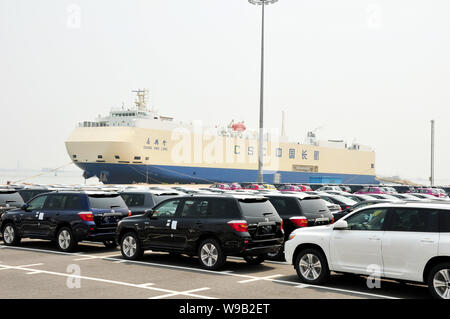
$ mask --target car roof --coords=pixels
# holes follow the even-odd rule
[[[171,190],[169,189],[165,190],[155,189],[143,189],[137,188],[135,189],[129,188],[127,189],[126,189],[119,191],[119,195],[120,194],[126,193],[124,194],[131,193],[143,193],[143,194],[147,193],[159,196],[166,195],[184,195],[184,194],[175,190]]]
[[[313,198],[319,199],[320,197],[321,196],[305,193],[301,192],[293,193],[285,193],[279,192],[281,193],[263,193],[265,197],[288,197],[292,198],[293,197],[298,198],[302,200],[308,198]]]
[[[202,194],[200,193],[187,195],[183,195],[179,198],[234,198],[240,200],[253,199],[257,199],[261,200],[263,199],[267,199],[267,197],[260,195],[256,194],[238,193],[233,193],[229,192],[231,193],[213,194]]]
[[[430,202],[419,202],[413,201],[415,202],[407,201],[392,201],[394,202],[389,202],[376,204],[371,207],[381,207],[379,208],[385,207],[389,208],[390,207],[399,207],[418,208],[431,208],[442,209],[446,209],[450,210],[450,203],[438,202],[428,201]]]

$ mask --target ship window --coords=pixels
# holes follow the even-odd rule
[[[116,155],[115,154],[115,159],[120,159],[120,156]]]
[[[102,155],[98,155],[98,159],[102,159],[104,157]]]
[[[140,156],[136,156],[135,155],[134,160],[141,160],[141,157]]]
[[[75,154],[73,154],[72,157],[75,158],[78,156]]]
[[[374,168],[374,164],[372,162],[371,167],[372,168]]]
[[[276,157],[282,157],[282,148],[276,148]]]
[[[149,157],[145,157],[145,160],[149,160]]]

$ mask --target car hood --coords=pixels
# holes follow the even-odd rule
[[[292,232],[295,232],[295,234],[309,233],[328,232],[333,226],[333,224],[327,224],[329,225],[325,225],[309,227],[298,228]]]

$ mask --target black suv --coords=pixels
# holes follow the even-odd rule
[[[161,202],[166,199],[182,195],[178,192],[169,190],[143,189],[126,189],[119,193],[124,200],[127,206],[130,210],[132,215],[144,214],[146,210],[153,208],[157,204]]]
[[[227,256],[242,256],[249,264],[257,264],[264,261],[268,253],[275,252],[279,250],[284,240],[284,235],[281,219],[273,206],[266,197],[242,194],[244,195],[213,194],[215,195],[198,195],[182,196],[166,200],[144,214],[123,219],[117,229],[117,240],[120,244],[123,257],[132,260],[140,258],[145,250],[161,251],[175,253],[182,253],[190,255],[198,255],[200,264],[203,268],[211,270],[220,268],[225,262]]]
[[[318,196],[299,192],[295,194],[264,194],[270,201],[275,208],[279,215],[283,220],[283,227],[285,234],[285,240],[287,240],[291,232],[298,228],[303,227],[323,225],[329,224],[334,222],[333,215],[328,208],[325,201]],[[280,260],[284,258],[284,249],[280,249],[279,251],[268,255],[269,258],[275,260]]]
[[[129,215],[129,210],[118,193],[106,192],[65,191],[41,194],[35,197],[20,209],[11,210],[3,214],[0,223],[0,228],[5,245],[17,245],[22,238],[30,238],[55,240],[59,249],[63,251],[73,250],[78,242],[83,240],[103,242],[108,247],[116,246],[115,239],[115,231],[119,220]]]

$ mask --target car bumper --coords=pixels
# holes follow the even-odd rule
[[[293,240],[289,240],[285,242],[284,247],[284,253],[285,259],[288,264],[293,264],[293,257],[296,246],[296,245]]]

